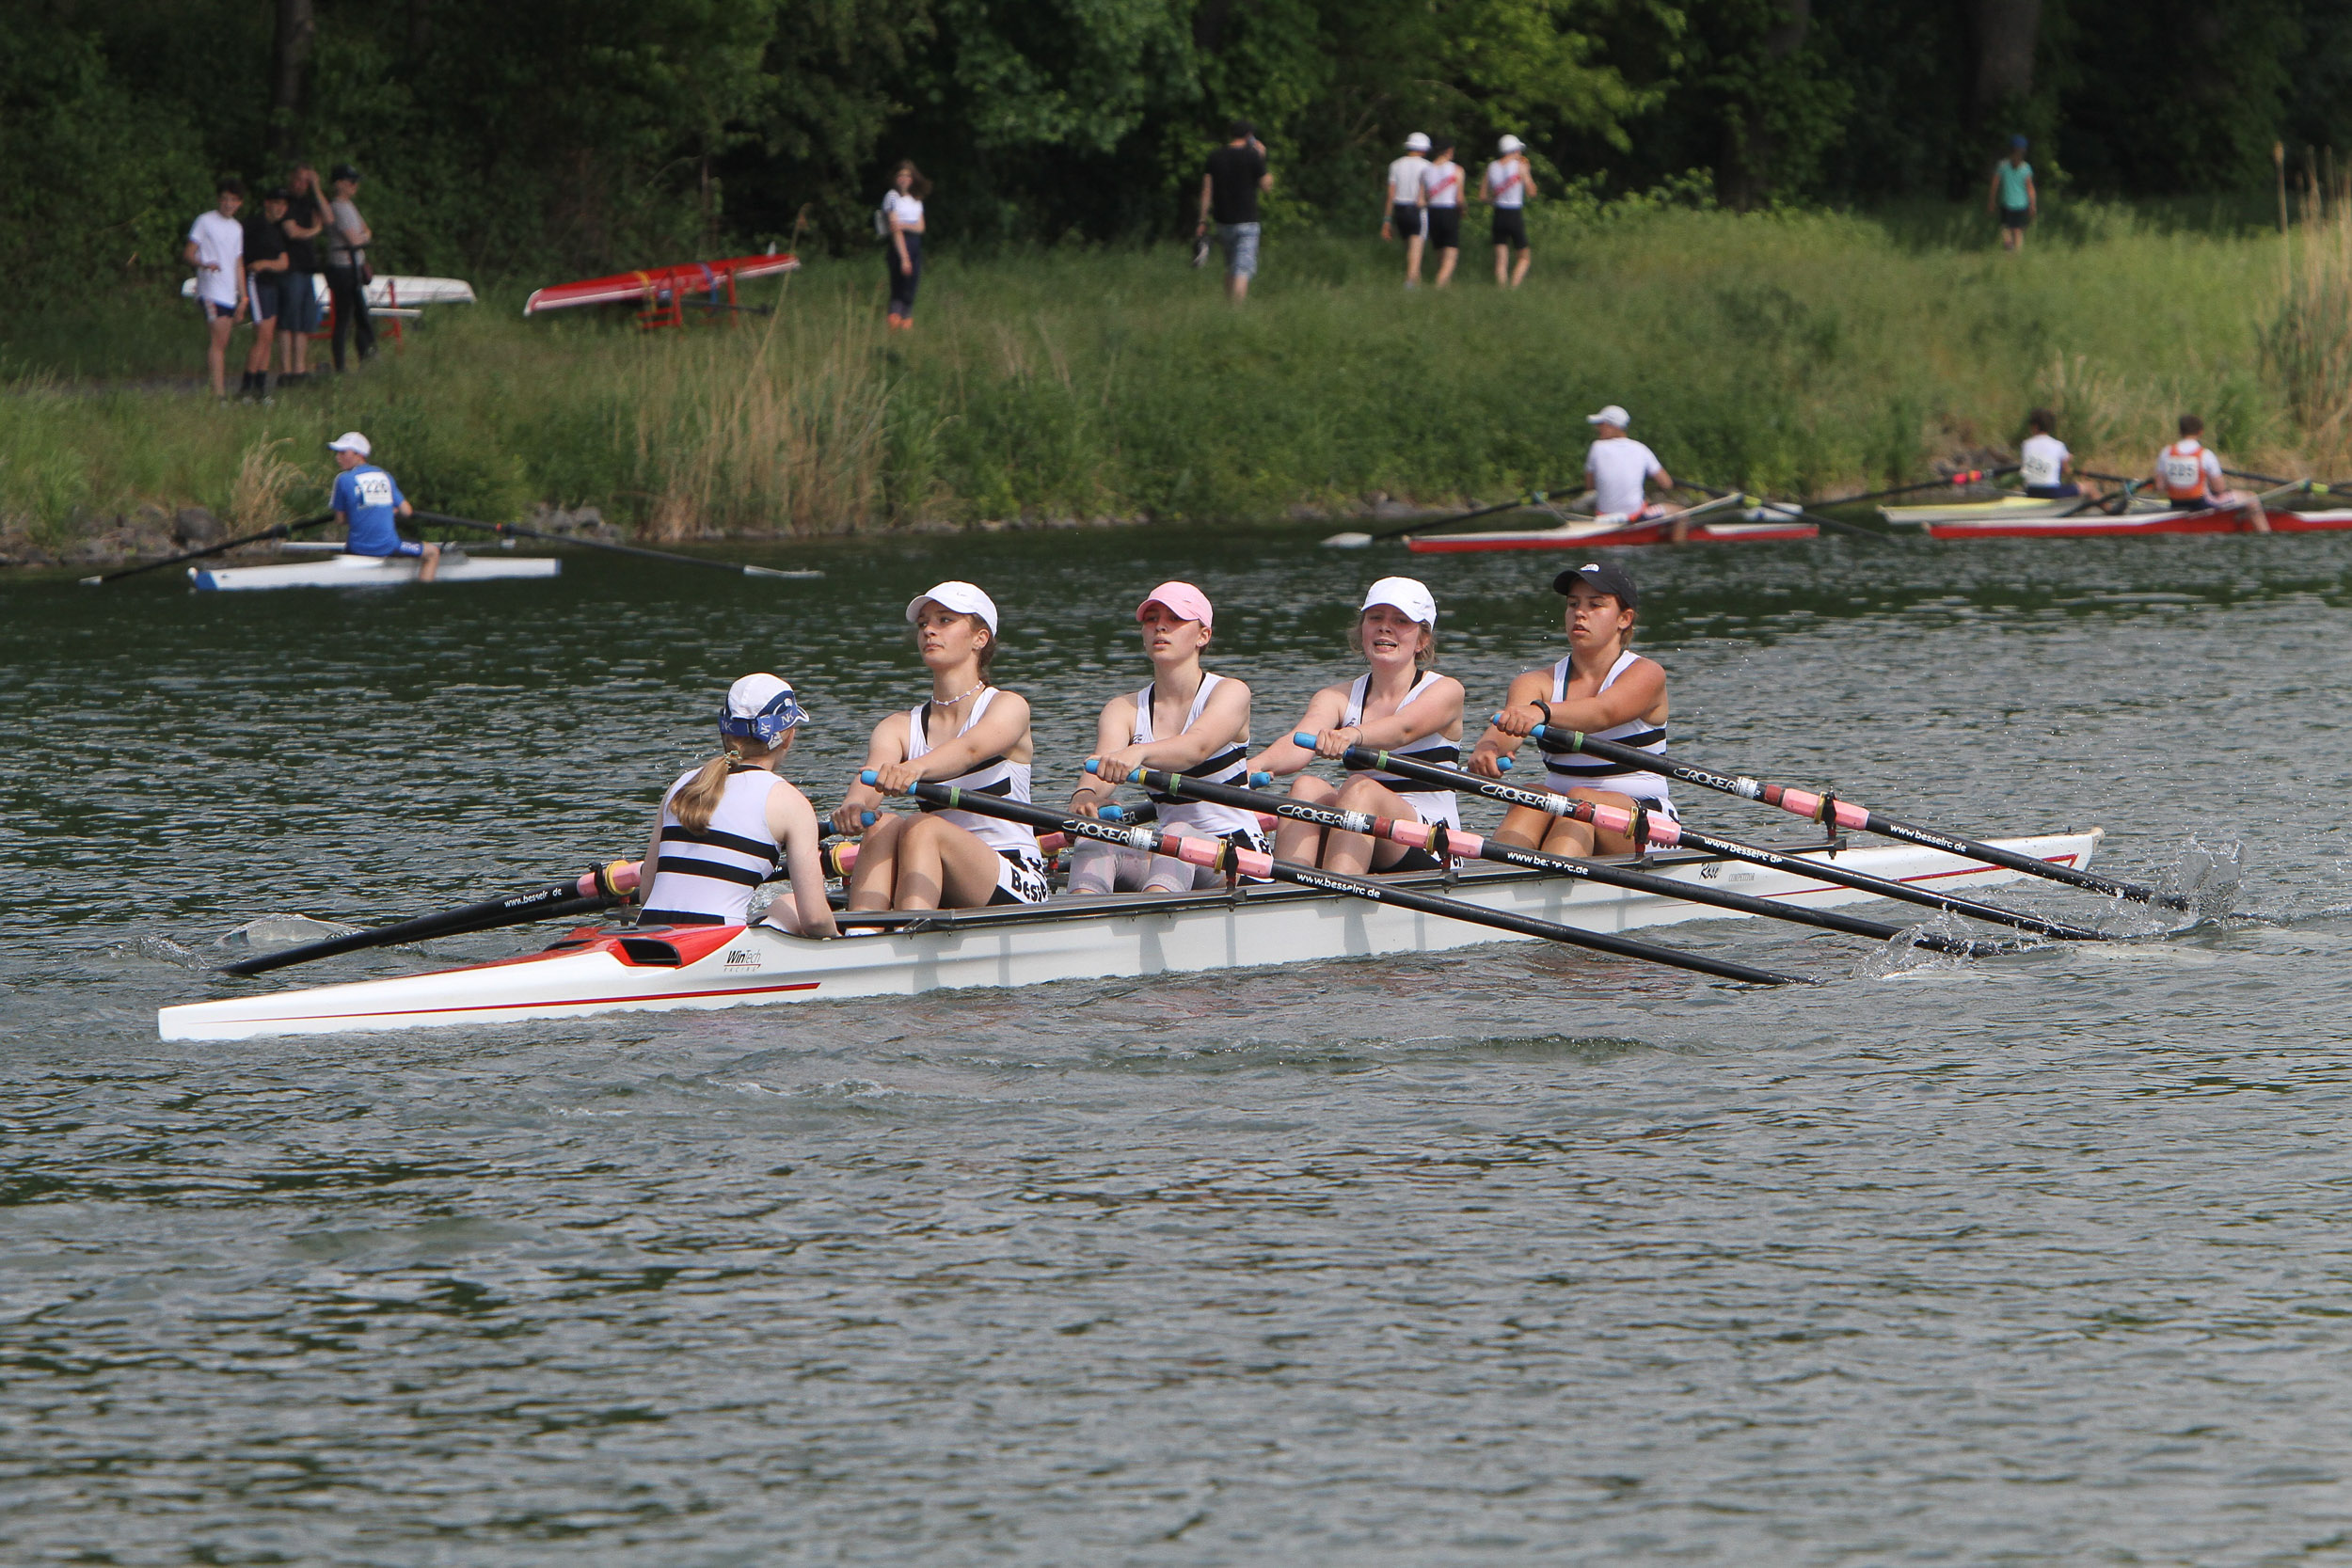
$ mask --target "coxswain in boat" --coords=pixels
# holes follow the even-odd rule
[[[639,925],[745,925],[751,897],[780,862],[789,873],[789,893],[771,903],[762,922],[799,936],[836,936],[819,850],[819,818],[803,793],[775,773],[806,717],[787,682],[765,673],[745,675],[731,685],[719,718],[721,753],[679,778],[666,790],[640,871],[644,907]]]
[[[1101,711],[1094,758],[1102,764],[1070,797],[1073,812],[1095,817],[1118,787],[1110,782],[1139,767],[1180,773],[1206,782],[1241,786],[1247,780],[1251,718],[1251,690],[1240,680],[1203,672],[1201,659],[1213,637],[1213,605],[1198,586],[1172,580],[1154,589],[1135,611],[1153,675],[1146,689],[1112,699]],[[1217,885],[1218,873],[1143,851],[1086,839],[1072,851],[1067,891],[1074,895],[1105,895],[1117,892],[1173,893]],[[1220,838],[1261,853],[1268,847],[1255,815],[1231,807],[1152,791],[1160,829],[1197,838]]]
[[[341,470],[331,491],[330,507],[346,531],[345,553],[364,556],[421,558],[418,581],[432,582],[437,575],[441,553],[439,545],[403,539],[397,531],[397,520],[412,516],[414,511],[388,471],[372,462],[372,445],[364,434],[352,430],[327,444]]]
[[[1631,523],[1655,518],[1678,517],[1679,509],[1647,499],[1646,486],[1653,481],[1663,490],[1672,490],[1674,482],[1649,447],[1627,435],[1631,418],[1621,405],[1610,404],[1587,419],[1595,430],[1595,438],[1588,450],[1585,470],[1597,519],[1611,523]],[[1671,531],[1672,543],[1684,543],[1688,523],[1677,519]]]
[[[2055,435],[2055,416],[2049,409],[2036,408],[2028,414],[2029,432],[2020,450],[2020,470],[2026,497],[2040,499],[2060,499],[2077,497],[2082,493],[2078,484],[2073,481],[2071,451]]]
[[[1296,722],[1246,766],[1250,770],[1295,778],[1291,798],[1311,804],[1459,828],[1454,791],[1423,789],[1402,778],[1345,764],[1352,776],[1338,787],[1302,770],[1318,758],[1343,760],[1351,746],[1385,751],[1433,765],[1452,766],[1458,760],[1465,691],[1458,681],[1434,672],[1438,608],[1428,589],[1416,579],[1391,576],[1370,586],[1360,607],[1355,636],[1370,669],[1353,680],[1319,689]],[[1286,819],[1276,828],[1275,856],[1348,873],[1439,869],[1440,862],[1422,849]],[[1317,745],[1310,752],[1292,738],[1298,732],[1316,735]]]
[[[909,711],[894,713],[874,727],[863,768],[880,774],[880,788],[853,782],[834,819],[840,832],[864,835],[848,888],[850,911],[964,908],[1043,901],[1049,891],[1044,860],[1030,829],[1000,818],[924,804],[918,816],[883,815],[868,829],[862,817],[917,780],[1029,802],[1033,751],[1029,705],[1022,696],[993,688],[987,675],[998,646],[998,613],[989,594],[970,583],[948,580],[910,601],[906,612],[921,657],[931,677],[931,696]]]
[[[2179,439],[2168,445],[2157,454],[2155,483],[2161,485],[2170,506],[2181,511],[2212,511],[2239,510],[2251,532],[2269,532],[2267,515],[2259,499],[2228,488],[2221,460],[2200,440],[2204,429],[2201,417],[2184,413],[2178,420]]]
[[[1578,731],[1650,752],[1664,752],[1668,709],[1665,672],[1658,663],[1629,651],[1638,611],[1638,589],[1628,573],[1613,564],[1591,563],[1560,573],[1552,587],[1566,597],[1565,623],[1571,652],[1553,665],[1523,673],[1513,680],[1502,711],[1475,745],[1466,767],[1484,777],[1502,778],[1501,759],[1513,755],[1534,729]],[[1574,799],[1678,819],[1665,777],[1569,751],[1547,737],[1540,738],[1550,790]],[[1500,841],[1570,856],[1636,853],[1640,847],[1626,833],[1599,832],[1589,823],[1514,805],[1495,835]]]

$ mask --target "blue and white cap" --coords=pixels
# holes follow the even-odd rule
[[[754,738],[764,747],[773,747],[789,730],[808,721],[809,716],[799,705],[791,685],[773,674],[762,673],[743,676],[731,686],[719,723],[723,735]]]

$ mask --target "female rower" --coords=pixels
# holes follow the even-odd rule
[[[1139,767],[1184,773],[1206,782],[1239,784],[1246,779],[1252,694],[1243,682],[1203,672],[1200,659],[1213,636],[1213,607],[1203,593],[1188,582],[1169,581],[1153,590],[1135,612],[1153,671],[1152,683],[1136,693],[1113,698],[1101,711],[1095,756],[1105,766],[1072,793],[1072,808],[1081,816],[1095,816],[1118,786],[1104,780]],[[1089,840],[1073,850],[1067,889],[1073,894],[1106,895],[1117,891],[1168,893],[1217,885],[1218,873],[1169,858]],[[1152,792],[1160,828],[1190,836],[1226,839],[1260,852],[1267,847],[1255,815],[1235,808]]]
[[[1646,752],[1664,752],[1668,709],[1665,674],[1660,664],[1629,651],[1637,616],[1638,592],[1629,574],[1613,564],[1589,564],[1559,574],[1552,586],[1567,599],[1564,617],[1571,652],[1549,668],[1527,672],[1513,680],[1502,711],[1472,750],[1467,768],[1487,778],[1501,778],[1500,758],[1513,754],[1535,726],[1579,731]],[[1561,749],[1546,738],[1537,741],[1545,755],[1549,789],[1575,799],[1677,818],[1664,776]],[[1628,833],[1597,832],[1591,824],[1514,805],[1495,835],[1499,841],[1566,855],[1634,853],[1640,847]]]
[[[1428,590],[1418,580],[1393,576],[1372,584],[1361,606],[1356,638],[1370,667],[1365,675],[1318,690],[1296,723],[1246,766],[1278,775],[1297,774],[1291,797],[1310,803],[1458,828],[1455,794],[1348,763],[1353,777],[1338,788],[1300,771],[1318,757],[1342,760],[1350,747],[1362,746],[1437,765],[1454,765],[1462,731],[1464,690],[1458,681],[1433,672],[1437,606]],[[1436,869],[1439,863],[1424,851],[1380,839],[1285,820],[1277,825],[1276,857],[1316,863],[1336,871]],[[1296,745],[1293,733],[1313,733],[1318,739],[1312,752]]]
[[[788,684],[772,674],[755,673],[733,683],[719,719],[722,753],[679,778],[665,793],[640,871],[643,904],[640,925],[743,925],[751,895],[781,860],[789,873],[790,895],[774,900],[762,922],[794,934],[819,938],[837,935],[818,851],[818,817],[802,791],[774,773],[806,717]]]
[[[883,815],[871,828],[862,828],[863,816],[919,779],[1027,803],[1033,751],[1028,703],[989,684],[988,672],[997,650],[998,611],[990,596],[973,584],[948,580],[910,601],[906,613],[933,689],[927,702],[883,719],[873,730],[864,768],[880,774],[880,788],[852,783],[834,820],[841,832],[865,835],[849,884],[849,908],[854,911],[888,909],[918,910],[1041,902],[1048,894],[1045,865],[1031,829],[998,817],[923,804],[920,816]]]

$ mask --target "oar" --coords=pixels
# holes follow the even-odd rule
[[[1000,797],[917,780],[907,793],[932,803],[1167,856],[1193,864],[1259,879],[1269,879],[1471,924],[1670,966],[1750,984],[1819,983],[1812,980],[1601,933],[1579,930],[1564,925],[1276,859],[1256,851],[1241,849],[1225,841],[1191,839],[1148,828],[1124,828],[1085,817],[1066,816]],[[878,775],[870,769],[860,776],[870,786],[878,784]]]
[[[252,544],[287,537],[294,531],[324,525],[334,521],[335,514],[330,512],[294,522],[276,525],[266,530],[200,549],[149,562],[79,579],[80,585],[94,586],[220,554]]]
[[[1989,469],[1969,469],[1934,480],[1850,497],[1820,498],[1801,504],[1815,507],[1856,505],[1946,487],[1963,488],[1985,480],[1994,479],[2019,471],[2019,465],[2011,465]]]
[[[490,523],[453,515],[418,511],[413,515],[420,521],[480,530],[502,536],[529,537],[562,545],[577,546],[670,563],[717,570],[733,575],[786,579],[821,578],[825,574],[818,570],[781,570],[754,564],[728,562],[574,535],[562,535],[516,524]]]
[[[1544,490],[1531,490],[1513,499],[1453,515],[1417,520],[1404,526],[1376,533],[1345,531],[1329,536],[1320,542],[1324,547],[1359,548],[1406,534],[1423,531],[1500,513],[1542,505],[1552,494]]]
[[[1511,804],[1589,822],[1600,829],[1667,847],[1679,846],[1808,879],[2058,939],[2087,941],[2115,941],[2109,933],[2011,911],[1959,895],[1922,889],[1820,860],[1775,851],[1700,832],[1647,813],[1639,823],[1623,809],[1506,784],[1463,770],[1430,764],[1389,752],[1354,746],[1346,756],[1359,766]]]
[[[1576,752],[1665,775],[1679,782],[1765,803],[1815,821],[1882,835],[2112,896],[2185,911],[2191,907],[2185,896],[2083,871],[1962,836],[1896,819],[1824,793],[1815,793],[1748,778],[1724,776],[1672,758],[1555,726],[1538,725],[1531,733],[1535,739],[1558,741],[1560,750]]]
[[[1779,919],[1882,941],[1901,935],[1906,927],[1839,912],[1784,903],[1700,884],[1512,846],[1454,828],[1314,806],[1302,801],[1152,769],[1136,768],[1116,783],[1135,781],[1150,790],[1250,810],[1341,831],[1385,838],[1438,856],[1485,860],[1763,917]],[[1932,950],[1971,957],[1988,956],[2006,950],[2000,945],[1921,931],[1915,940]],[[1104,777],[1099,759],[1089,759],[1086,770]]]
[[[592,911],[619,903],[637,883],[636,864],[617,862],[576,878],[519,894],[239,960],[220,966],[224,972],[248,975],[351,952]]]

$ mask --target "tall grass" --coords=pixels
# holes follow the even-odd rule
[[[1523,291],[1497,291],[1484,245],[1472,245],[1454,290],[1405,293],[1396,251],[1350,237],[1276,232],[1248,305],[1228,309],[1214,270],[1190,271],[1181,251],[1067,248],[936,265],[926,280],[914,333],[883,333],[879,264],[823,261],[746,296],[777,311],[724,327],[644,335],[616,318],[519,319],[519,292],[489,287],[479,308],[439,308],[400,354],[261,409],[192,394],[201,341],[194,316],[167,307],[120,312],[71,355],[51,330],[45,363],[14,340],[0,398],[0,529],[60,535],[147,501],[266,515],[263,494],[305,511],[331,476],[323,441],[344,428],[365,429],[410,494],[439,510],[504,518],[535,502],[600,505],[612,517],[664,538],[724,531],[824,532],[1031,515],[1251,516],[1383,493],[1438,503],[1574,479],[1596,407],[1621,402],[1677,475],[1781,493],[1826,493],[1920,476],[1934,460],[2012,450],[2026,407],[2050,403],[2083,465],[2139,472],[2182,409],[2202,412],[2216,446],[2248,467],[2338,460],[2352,414],[2352,235],[2342,215],[2305,227],[2288,285],[2276,235],[2198,232],[2116,208],[2079,217],[2077,243],[2034,242],[2025,254],[1924,242],[1919,219],[1561,208],[1538,230],[1536,268]],[[258,450],[299,471],[256,470]]]

